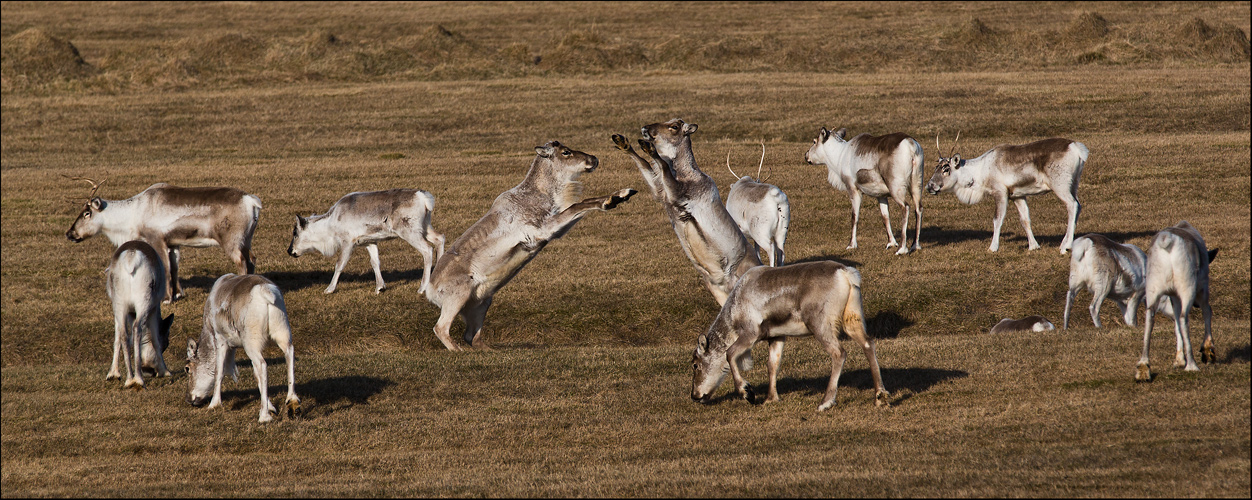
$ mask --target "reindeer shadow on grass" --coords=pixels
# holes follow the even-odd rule
[[[930,368],[905,368],[899,369],[881,368],[880,372],[886,389],[893,394],[889,400],[892,405],[901,403],[943,381],[968,377],[967,371]],[[827,374],[819,376],[799,378],[789,377],[780,377],[777,382],[777,389],[780,399],[790,394],[808,397],[813,395],[819,401],[825,393],[829,378]],[[844,371],[839,378],[839,388],[853,388],[864,391],[873,391],[875,387],[868,369]],[[739,399],[739,395],[733,390],[721,396],[710,400],[708,404],[719,404],[729,400]],[[763,400],[763,395],[768,393],[768,386],[766,382],[752,388],[757,394],[758,403]]]
[[[359,405],[368,405],[371,397],[396,384],[390,380],[376,377],[362,376],[342,376],[297,383],[295,389],[297,395],[301,398],[302,418],[327,416],[337,411],[346,409]],[[259,394],[253,379],[249,388],[241,377],[240,388],[222,392],[223,401],[231,400],[231,410],[240,410],[259,403]],[[278,408],[287,390],[285,383],[267,386],[268,394]],[[251,366],[246,360],[240,360],[238,364],[242,374],[246,366]],[[277,364],[267,360],[267,365],[283,364],[280,357]],[[272,373],[270,379],[274,378]]]
[[[789,265],[809,262],[832,261],[849,267],[860,268],[862,264],[860,262],[827,254],[812,256],[793,261],[787,261],[786,264]]]
[[[260,273],[276,284],[283,292],[301,290],[307,288],[317,288],[324,289],[329,286],[333,273],[333,268],[323,271],[309,271]],[[349,292],[355,292],[357,288],[365,290],[372,294],[374,290],[374,275],[372,269],[366,268],[362,272],[356,273],[345,270],[340,275],[336,293]],[[401,283],[416,283],[420,285],[424,272],[420,267],[412,270],[396,271],[381,270],[386,288],[383,293]]]
[[[928,226],[922,229],[924,241],[937,246],[944,246],[969,241],[985,241],[989,246],[993,235],[992,230],[946,229],[936,226]],[[1024,247],[1027,241],[1025,230],[1019,225],[1015,228],[1008,228],[1010,216],[1006,215],[1006,219],[1001,231],[1001,248],[1006,244],[1020,244]],[[1095,232],[1113,240],[1124,243],[1133,239],[1151,237],[1158,231],[1133,231],[1125,232]],[[1058,247],[1066,234],[1062,232],[1054,235],[1047,235],[1035,234],[1036,240],[1042,248],[1049,247]],[[1077,238],[1094,232],[1076,230],[1074,237]]]

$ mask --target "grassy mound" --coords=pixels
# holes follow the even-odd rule
[[[70,42],[53,36],[38,28],[30,28],[14,35],[3,42],[0,59],[4,79],[23,78],[35,81],[46,81],[52,79],[70,79],[86,76],[92,73],[93,67],[84,61],[76,47]]]

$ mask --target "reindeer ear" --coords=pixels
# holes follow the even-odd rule
[[[682,127],[682,132],[684,136],[686,136],[696,132],[698,125],[691,123],[684,123]]]
[[[1213,259],[1214,260],[1218,253],[1219,249],[1215,248],[1213,249],[1208,251],[1209,262],[1212,263]]]
[[[950,160],[953,167],[959,169],[961,166],[962,159],[959,153],[954,153]]]
[[[824,143],[829,138],[830,132],[824,127],[822,127],[819,132],[819,142]]]
[[[842,128],[840,129],[834,133],[834,136],[840,139],[840,140],[844,140],[846,136],[847,132],[846,128]]]
[[[550,146],[544,145],[546,146],[539,146],[535,147],[536,154],[540,157],[546,158],[550,157],[554,152],[554,148]]]
[[[306,228],[307,228],[308,220],[305,218],[297,214],[296,216],[297,218],[297,224],[302,230]]]
[[[197,352],[197,342],[194,340],[189,340],[187,346],[187,360],[195,359]]]
[[[97,211],[103,210],[107,204],[104,200],[98,197],[91,198],[90,204],[93,209]]]
[[[706,335],[700,334],[697,339],[697,354],[703,355],[707,349],[708,341]]]

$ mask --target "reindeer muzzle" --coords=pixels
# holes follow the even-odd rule
[[[587,163],[588,166],[585,169],[585,173],[589,173],[594,171],[598,166],[598,158],[592,155]]]
[[[66,235],[67,239],[68,239],[73,242],[76,243],[80,242],[84,240],[84,238],[75,236],[72,230],[71,231],[67,231]]]
[[[299,258],[297,257],[301,256],[294,251],[294,247],[290,244],[288,250],[287,248],[287,253],[291,256],[295,258]]]
[[[207,403],[209,399],[207,396],[203,397],[193,398],[189,392],[186,397],[186,401],[191,405],[198,408],[203,406]]]

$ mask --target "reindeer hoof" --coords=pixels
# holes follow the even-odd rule
[[[1201,349],[1201,357],[1203,363],[1208,364],[1216,363],[1216,358],[1214,350],[1211,346],[1206,346]]]
[[[376,288],[375,292],[376,294],[380,294],[387,289],[386,288],[384,285],[384,287],[380,287]]]
[[[890,407],[891,405],[887,399],[890,394],[885,391],[881,391],[875,394],[875,405],[878,407]]]
[[[616,147],[620,150],[625,151],[629,151],[631,148],[627,141],[625,137],[619,134],[612,134],[612,140]]]
[[[756,400],[755,394],[750,387],[744,387],[742,393],[742,397],[749,403],[754,405],[758,404]]]
[[[105,379],[106,381],[113,380],[120,380],[121,378],[119,373],[110,373],[106,375]]]
[[[638,143],[643,151],[650,155],[655,155],[655,150],[650,142],[640,139]]]
[[[602,207],[605,210],[609,210],[626,201],[635,194],[638,192],[633,189],[628,188],[620,191],[611,196],[608,200],[605,201]]]
[[[1150,366],[1146,363],[1142,363],[1137,366],[1135,379],[1139,382],[1150,382],[1152,379],[1152,375],[1150,370]]]
[[[288,400],[285,405],[286,414],[286,418],[291,419],[299,419],[302,415],[302,409],[299,400]]]
[[[895,255],[904,255],[909,253],[912,251],[906,246],[901,246],[895,253]]]

